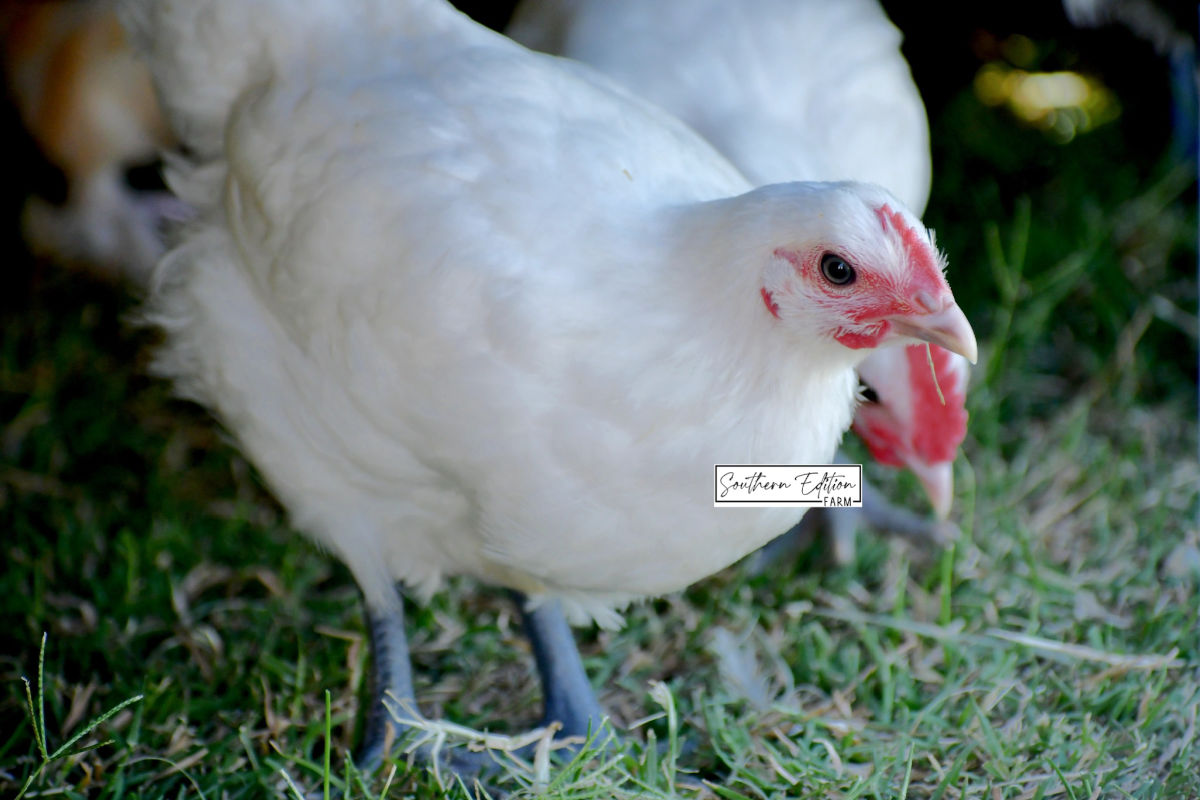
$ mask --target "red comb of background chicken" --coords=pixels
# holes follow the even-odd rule
[[[966,359],[935,345],[914,345],[906,348],[905,358],[871,356],[859,366],[859,378],[874,392],[886,392],[888,403],[865,402],[859,407],[853,429],[866,443],[873,457],[882,463],[910,468],[920,479],[938,516],[945,519],[953,498],[952,462],[966,433],[967,415],[965,400],[969,366]],[[896,391],[893,387],[905,387],[907,391]]]

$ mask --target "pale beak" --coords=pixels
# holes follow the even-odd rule
[[[978,356],[976,339],[973,330],[961,309],[953,301],[935,313],[889,317],[888,320],[898,334],[934,344],[967,358],[970,363],[975,364]]]
[[[938,519],[945,520],[949,515],[953,502],[953,462],[942,462],[934,464],[928,464],[917,462],[906,462],[906,466],[914,472],[924,488]]]

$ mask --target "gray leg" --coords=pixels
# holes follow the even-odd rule
[[[360,769],[369,772],[377,768],[388,755],[397,753],[394,743],[408,731],[405,719],[418,712],[412,680],[412,672],[405,630],[402,597],[398,591],[395,604],[381,609],[364,603],[370,649],[371,679],[366,723],[362,742],[354,761]],[[468,751],[463,748],[442,749],[437,755],[439,767],[458,774],[471,783],[469,779],[496,765],[488,754]],[[427,762],[433,757],[432,750],[422,747],[415,754]]]
[[[394,608],[374,609],[364,603],[369,642],[370,680],[367,719],[359,752],[355,759],[360,768],[371,770],[380,764],[398,733],[397,726],[383,701],[386,697],[393,708],[398,701],[403,709],[405,703],[412,709],[416,709],[410,661],[404,624],[403,602],[398,593]]]
[[[868,525],[879,531],[902,538],[916,545],[924,547],[944,547],[959,537],[962,533],[956,524],[948,520],[938,520],[919,516],[905,509],[893,505],[868,482],[864,481],[863,492],[863,506],[861,512]]]
[[[773,564],[794,559],[813,542],[818,530],[825,527],[823,516],[818,514],[824,509],[811,509],[794,526],[747,557],[746,563],[752,574],[760,574]]]
[[[813,508],[793,528],[770,542],[750,558],[749,564],[752,572],[760,572],[774,562],[787,558],[792,558],[811,544],[814,536],[823,531],[828,535],[835,564],[845,564],[853,561],[855,552],[855,535],[864,524],[884,535],[896,536],[922,548],[943,547],[960,536],[959,527],[952,522],[920,516],[890,503],[872,484],[864,479],[863,488],[863,506],[859,509]],[[844,456],[839,452],[836,461],[845,462]]]
[[[512,592],[521,611],[525,632],[531,643],[542,687],[544,700],[543,725],[558,721],[562,725],[560,737],[587,736],[589,732],[598,732],[605,715],[596,698],[583,667],[573,634],[557,602],[547,602],[530,611],[526,609],[527,601],[523,595]]]

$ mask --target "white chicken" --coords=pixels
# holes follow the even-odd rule
[[[791,180],[864,180],[884,186],[919,213],[929,196],[931,166],[928,128],[923,103],[899,48],[901,37],[875,0],[655,0],[522,0],[506,33],[527,46],[587,63],[670,112],[702,134],[757,186]],[[935,348],[936,383],[924,347],[915,346],[908,352],[892,347],[870,354],[858,371],[868,389],[853,426],[877,459],[891,466],[908,466],[919,476],[939,519],[949,515],[953,487],[952,462],[966,431],[966,361]],[[954,526],[924,521],[893,507],[872,490],[862,510],[876,526],[916,539],[944,540]],[[835,553],[842,562],[853,552],[853,520],[846,511],[829,510]]]
[[[601,717],[562,615],[617,626],[617,609],[633,599],[677,590],[754,550],[790,524],[794,509],[713,509],[710,484],[713,463],[824,463],[852,419],[856,363],[873,347],[926,339],[975,358],[975,337],[943,277],[944,261],[920,221],[885,189],[858,183],[794,183],[756,189],[690,129],[583,67],[530,52],[435,0],[123,0],[122,13],[151,67],[168,119],[188,150],[169,170],[169,183],[198,213],[160,264],[147,315],[167,333],[157,369],[220,417],[290,511],[294,524],[346,562],[364,593],[379,683],[364,755],[377,760],[386,742],[378,698],[387,689],[410,708],[391,721],[403,730],[414,703],[397,580],[420,599],[449,574],[464,574],[520,592],[543,684],[547,719],[559,719],[567,736],[583,733]]]

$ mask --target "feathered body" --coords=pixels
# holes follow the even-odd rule
[[[862,180],[883,185],[918,212],[924,208],[930,189],[929,133],[924,107],[899,46],[902,37],[874,0],[656,0],[522,0],[507,33],[528,47],[569,57],[593,67],[691,125],[757,185],[798,180]]]
[[[867,350],[847,348],[837,336],[883,340],[890,326],[867,314],[848,321],[846,296],[808,281],[818,249],[837,243],[874,265],[863,276],[899,296],[950,297],[925,229],[884,190],[857,184],[796,184],[755,190],[701,139],[675,120],[583,68],[535,54],[470,22],[441,2],[324,1],[243,3],[162,0],[124,10],[150,60],[171,123],[196,156],[169,171],[170,185],[200,212],[160,267],[149,314],[169,334],[157,365],[187,395],[214,409],[287,506],[296,525],[347,562],[372,605],[387,605],[396,579],[425,594],[446,574],[468,574],[539,598],[560,597],[571,616],[616,625],[615,607],[637,597],[676,590],[738,559],[789,526],[795,510],[711,508],[713,463],[825,463],[851,420],[856,363]]]

